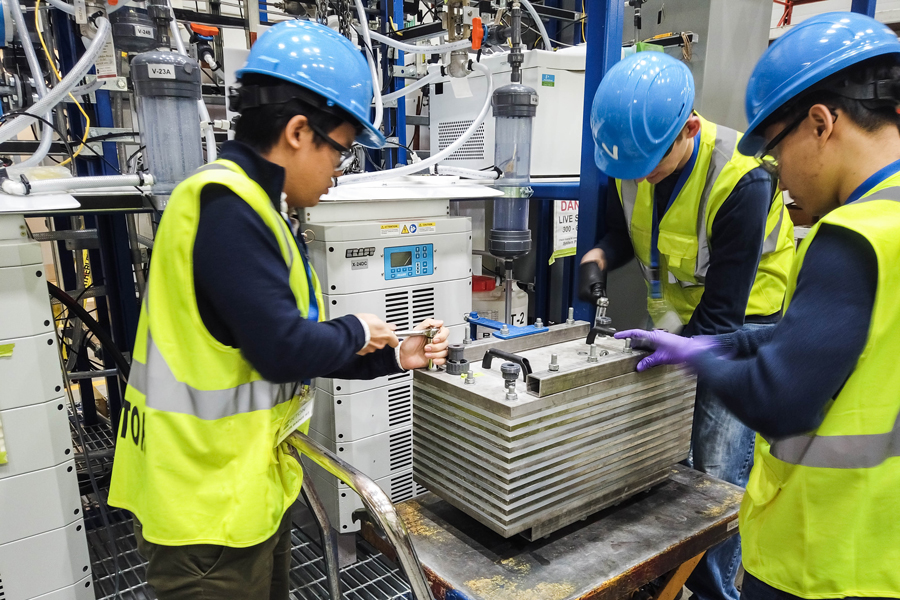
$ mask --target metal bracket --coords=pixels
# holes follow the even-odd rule
[[[549,331],[549,327],[543,326],[539,327],[535,325],[523,326],[508,325],[498,321],[485,318],[478,316],[477,312],[472,312],[465,316],[465,320],[471,325],[478,325],[494,331],[493,336],[499,339],[508,340]],[[505,326],[508,330],[508,333],[500,333]]]
[[[397,78],[419,78],[417,64],[411,65],[392,65],[392,75]]]

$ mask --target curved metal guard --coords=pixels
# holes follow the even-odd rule
[[[322,446],[297,430],[289,435],[286,441],[311,460],[346,484],[358,494],[367,510],[376,520],[396,551],[398,562],[409,580],[414,600],[434,600],[430,589],[406,528],[388,497],[375,482],[354,467],[339,458]]]

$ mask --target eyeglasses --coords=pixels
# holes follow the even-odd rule
[[[760,162],[760,166],[767,172],[774,177],[778,178],[780,175],[780,167],[778,161],[774,156],[773,153],[777,146],[794,130],[809,116],[808,112],[803,112],[777,135],[772,140],[768,142],[764,148],[757,153],[756,157]],[[833,117],[833,123],[837,121],[838,116],[834,111],[830,109]]]
[[[330,146],[339,153],[339,159],[335,167],[335,171],[343,171],[350,167],[353,162],[356,158],[352,148],[348,148],[339,143],[332,138],[320,127],[311,121],[307,121],[310,129],[320,137]]]

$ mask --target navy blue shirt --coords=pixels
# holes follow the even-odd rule
[[[777,326],[748,331],[741,330],[717,338],[725,347],[731,360],[723,360],[707,352],[692,363],[713,393],[747,426],[772,439],[812,431],[821,424],[827,407],[851,374],[866,344],[877,287],[877,260],[872,246],[862,235],[842,227],[822,225],[807,251],[790,306]]]
[[[267,381],[285,383],[321,377],[352,379],[369,379],[399,372],[394,349],[386,348],[361,357],[355,354],[365,345],[365,334],[362,324],[355,316],[349,315],[319,323],[302,318],[289,284],[289,270],[270,229],[250,206],[224,185],[210,184],[201,191],[201,214],[193,250],[194,280],[199,311],[204,324],[214,338],[225,345],[240,349],[243,356]],[[223,145],[219,158],[233,161],[266,191],[275,208],[279,210],[285,175],[284,169],[266,160],[249,147],[239,142],[229,141]],[[302,254],[308,255],[302,237],[297,238]]]
[[[765,235],[765,224],[776,190],[774,180],[762,169],[757,167],[742,177],[718,211],[712,224],[710,241],[710,263],[706,278],[704,293],[682,335],[686,336],[723,334],[737,330],[743,325],[751,288],[755,279]],[[621,202],[614,196],[606,202],[606,234],[597,245],[606,255],[609,270],[620,268],[635,256]],[[680,175],[680,171],[672,174],[655,186],[654,195],[658,214],[663,215],[672,192]],[[778,313],[774,315],[753,315],[746,318],[747,322],[776,322]]]

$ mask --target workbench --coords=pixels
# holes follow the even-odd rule
[[[644,585],[661,577],[667,585],[654,596],[662,600],[671,600],[707,549],[737,533],[737,516],[743,489],[677,464],[662,484],[533,543],[519,536],[505,539],[431,493],[397,505],[437,600],[573,600],[627,598]],[[381,544],[371,524],[363,525],[363,534],[390,556],[390,549]]]

